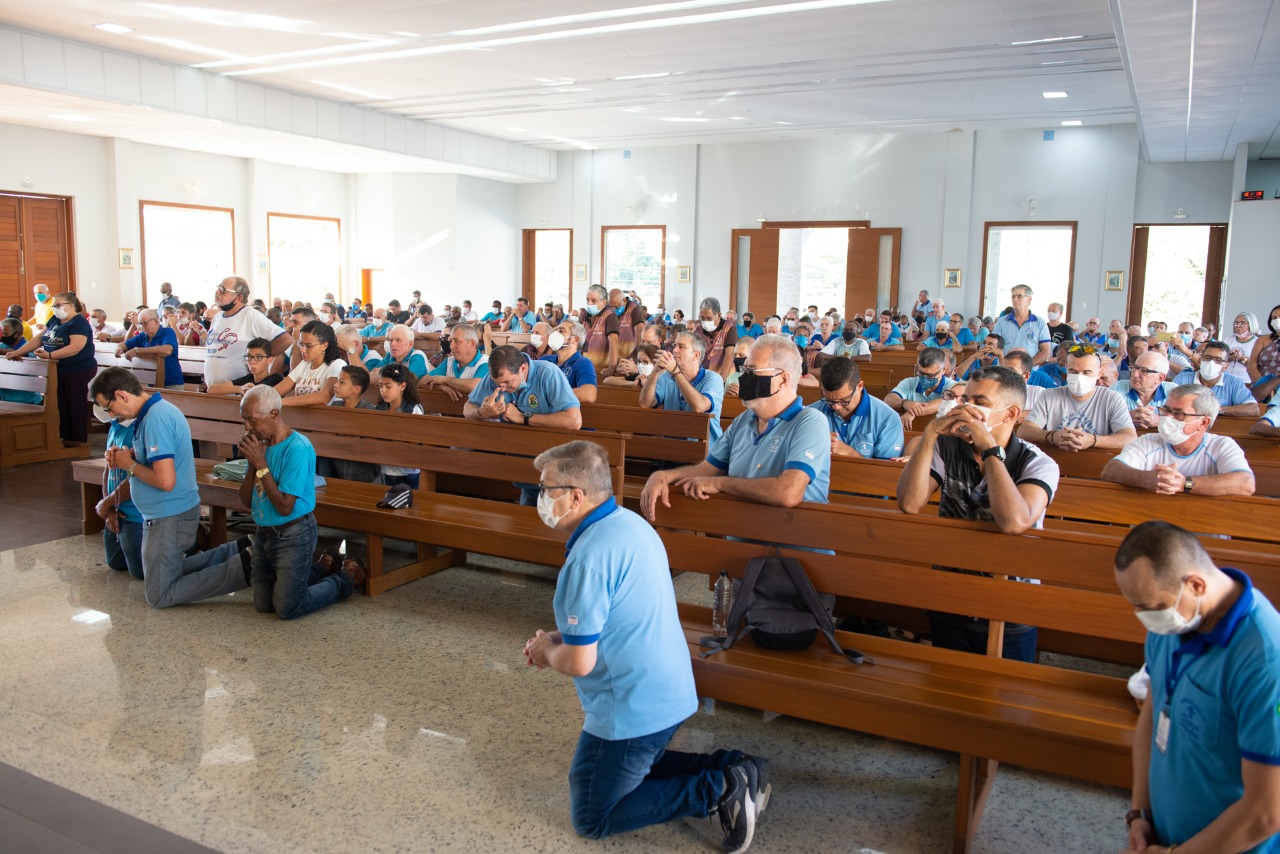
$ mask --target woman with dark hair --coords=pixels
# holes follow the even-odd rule
[[[1280,305],[1276,305],[1269,313],[1267,327],[1271,334],[1257,337],[1249,360],[1248,369],[1253,382],[1251,390],[1255,399],[1265,404],[1272,396],[1280,382]]]
[[[73,292],[62,292],[53,297],[52,315],[41,337],[5,354],[6,359],[16,360],[32,352],[38,357],[56,363],[57,379],[57,399],[60,435],[65,445],[87,443],[90,408],[88,386],[97,373],[93,330],[85,316],[85,308]]]
[[[418,377],[402,364],[391,364],[380,369],[378,380],[381,401],[373,408],[377,410],[419,415],[424,414],[417,389]],[[420,469],[383,464],[382,469],[383,480],[387,485],[406,484],[415,489],[420,487]]]
[[[607,377],[603,381],[603,385],[629,387],[638,390],[642,388],[645,381],[655,369],[658,347],[649,343],[642,343],[637,346],[631,357],[636,370],[634,374],[623,375],[617,374]]]
[[[299,350],[302,358],[290,374],[274,387],[281,395],[285,406],[326,405],[332,400],[337,379],[345,362],[338,346],[334,329],[320,320],[312,320],[303,326],[300,332]]]

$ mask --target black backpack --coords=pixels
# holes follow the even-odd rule
[[[700,654],[705,657],[729,648],[748,631],[759,647],[780,650],[801,650],[809,647],[821,630],[833,650],[855,664],[875,663],[856,650],[842,648],[835,638],[832,614],[835,596],[817,593],[797,559],[782,557],[774,546],[767,555],[750,559],[734,600],[727,625],[727,638],[708,637],[701,640],[702,645],[710,648]]]

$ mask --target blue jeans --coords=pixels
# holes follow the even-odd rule
[[[113,534],[109,529],[104,529],[103,534],[105,557],[108,566],[114,570],[127,570],[132,577],[140,580],[144,578],[142,556],[143,523],[121,519],[119,527],[119,534]]]
[[[337,601],[341,592],[339,575],[333,574],[312,583],[312,558],[317,542],[317,524],[313,514],[308,514],[280,534],[259,527],[255,536],[251,559],[251,576],[255,609],[264,613],[274,612],[282,619],[296,619]]]
[[[234,541],[187,557],[184,552],[194,543],[199,519],[199,504],[189,510],[175,515],[143,521],[142,552],[145,598],[152,607],[161,608],[190,603],[240,590],[247,586],[238,550]]]
[[[988,620],[935,612],[928,612],[933,646],[981,654],[986,654],[989,629]],[[1037,627],[1006,622],[1002,652],[1003,659],[1036,663],[1038,635]]]
[[[571,816],[575,831],[582,836],[597,839],[684,817],[707,817],[715,808],[724,788],[724,770],[744,756],[741,752],[721,750],[711,754],[682,753],[665,749],[680,724],[665,730],[636,738],[612,741],[599,738],[583,731],[580,736],[569,772]]]
[[[390,486],[401,484],[407,484],[411,488],[417,490],[420,486],[420,471],[409,475],[400,475],[396,476],[384,474],[383,479],[385,485]]]

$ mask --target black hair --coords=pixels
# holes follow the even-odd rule
[[[860,381],[860,371],[856,363],[850,358],[842,356],[827,359],[822,366],[820,373],[821,388],[825,391],[834,391],[847,384],[851,388],[855,388]]]
[[[270,341],[265,338],[258,337],[250,340],[246,345],[246,349],[259,349],[270,355],[271,347]]]
[[[132,395],[140,396],[143,390],[140,382],[136,376],[130,369],[122,367],[111,367],[104,370],[95,377],[90,386],[90,394],[95,403],[101,397],[111,400],[117,391],[124,391]]]
[[[1005,343],[1005,339],[1002,335],[992,332],[988,332],[985,338],[994,338],[997,340],[999,349],[1003,350]]]
[[[509,344],[495,347],[489,357],[490,375],[495,376],[500,371],[514,373],[526,363],[526,356],[519,350]]]
[[[418,382],[418,376],[406,366],[394,363],[381,367],[379,381],[385,379],[397,383],[403,383],[404,387],[400,409],[401,412],[411,413],[414,407],[420,405],[420,399],[417,388]],[[385,401],[378,403],[378,408],[389,408]]]
[[[430,305],[423,303],[419,305],[418,310],[418,315],[430,314],[435,315]]]
[[[313,320],[301,327],[300,334],[309,334],[318,339],[325,345],[324,363],[329,363],[342,357],[342,352],[337,343],[334,328],[318,320]]]
[[[1209,349],[1220,349],[1229,354],[1230,350],[1227,344],[1222,341],[1214,339],[1206,341],[1200,348],[1202,353]]]
[[[1126,536],[1118,548],[1114,563],[1117,571],[1125,571],[1134,561],[1144,557],[1150,561],[1156,578],[1162,582],[1174,581],[1188,569],[1203,568],[1213,565],[1211,558],[1194,535],[1182,528],[1163,520],[1151,520],[1134,527]]]
[[[987,380],[996,382],[1007,399],[1012,398],[1009,402],[1025,409],[1027,392],[1026,382],[1020,372],[1005,366],[993,366],[976,370],[968,379],[968,383]]]
[[[341,368],[341,372],[347,375],[352,383],[357,386],[362,394],[367,391],[371,381],[371,377],[369,371],[364,367],[357,365],[347,365]]]

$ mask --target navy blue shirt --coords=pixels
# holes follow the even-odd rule
[[[554,353],[540,358],[539,361],[553,363],[563,372],[571,387],[575,389],[587,385],[597,386],[597,378],[594,364],[579,351],[562,364],[558,363],[557,357]]]
[[[150,348],[168,345],[172,348],[168,356],[163,357],[164,365],[164,380],[166,386],[183,386],[183,373],[179,357],[179,345],[175,331],[171,328],[161,325],[154,337],[148,338],[143,332],[128,339],[124,342],[127,350],[142,347]]]
[[[75,314],[64,321],[59,321],[55,316],[50,319],[42,340],[42,349],[51,353],[70,345],[72,335],[86,336],[84,345],[79,352],[56,360],[58,373],[88,371],[96,366],[95,349],[93,343],[93,331],[88,321],[80,314]]]

